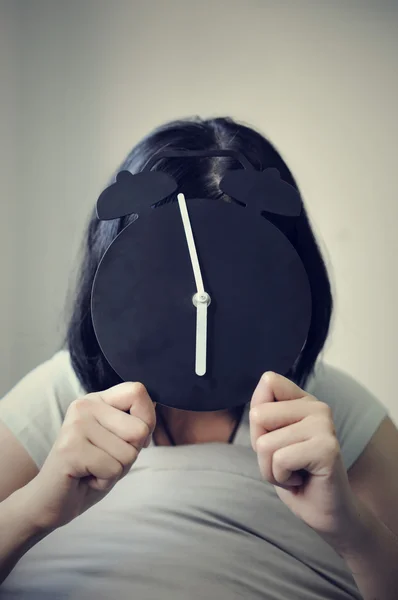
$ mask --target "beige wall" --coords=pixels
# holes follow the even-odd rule
[[[398,402],[395,395],[398,321],[397,246],[397,123],[398,11],[396,1],[376,0],[307,1],[227,0],[6,0],[1,2],[1,207],[1,362],[0,392],[4,392],[25,373],[54,352],[62,335],[64,300],[86,217],[108,176],[130,148],[150,128],[168,119],[195,114],[203,116],[228,114],[259,127],[281,150],[299,181],[329,262],[337,296],[336,319],[325,357],[330,362],[347,370],[377,394],[398,421]]]

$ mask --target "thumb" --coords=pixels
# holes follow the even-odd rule
[[[299,386],[287,378],[272,371],[269,371],[263,374],[253,394],[251,401],[251,407],[267,402],[278,401],[284,401],[298,399],[303,397],[307,394]]]
[[[290,380],[273,372],[269,371],[263,374],[253,394],[250,405],[250,409],[262,404],[278,401],[283,401],[297,399],[301,398],[306,395],[305,392]],[[256,452],[256,443],[258,438],[268,432],[264,428],[253,419],[250,419],[250,433],[252,448]]]

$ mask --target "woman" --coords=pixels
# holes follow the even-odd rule
[[[0,446],[5,459],[0,469],[0,544],[1,598],[109,598],[166,599],[236,598],[257,599],[392,598],[397,578],[392,569],[398,553],[393,531],[398,532],[396,510],[398,493],[392,457],[398,450],[398,433],[383,405],[350,377],[317,361],[327,337],[333,304],[326,270],[305,212],[299,236],[291,238],[308,274],[314,308],[308,338],[295,365],[285,377],[270,372],[261,378],[250,403],[233,410],[197,413],[154,405],[142,382],[122,383],[103,356],[93,330],[90,298],[94,275],[107,248],[134,216],[99,222],[94,212],[88,228],[84,261],[65,346],[16,385],[0,402]],[[273,146],[257,132],[228,118],[196,119],[168,123],[139,142],[118,170],[139,172],[152,155],[163,149],[230,149],[244,152],[256,169],[277,167],[283,180],[298,188],[288,168]],[[162,159],[156,167],[177,179],[179,186],[208,198],[228,200],[217,185],[226,169],[241,168],[230,158],[214,158],[198,161]]]

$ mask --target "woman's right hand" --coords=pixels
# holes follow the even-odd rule
[[[148,445],[156,423],[155,406],[143,385],[139,383],[122,383],[102,392],[93,393],[74,401],[69,407],[59,434],[39,474],[25,487],[29,504],[29,512],[37,527],[46,530],[51,530],[66,524],[106,496],[118,481],[127,474],[142,448]]]

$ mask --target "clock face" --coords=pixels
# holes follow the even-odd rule
[[[306,340],[311,318],[311,297],[308,279],[302,262],[287,238],[265,218],[235,203],[205,199],[187,199],[187,205],[205,289],[212,299],[207,312],[207,367],[204,377],[195,374],[196,322],[197,314],[192,299],[197,290],[178,203],[167,204],[149,211],[125,228],[108,248],[98,268],[92,289],[92,316],[95,333],[104,356],[117,374],[125,381],[140,381],[145,385],[153,401],[175,408],[200,411],[210,411],[230,408],[248,402],[262,373],[270,369],[284,375],[296,360]]]

